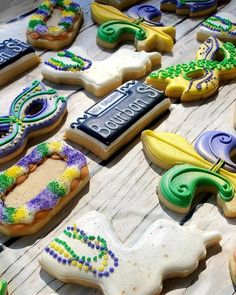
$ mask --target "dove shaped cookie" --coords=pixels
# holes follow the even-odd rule
[[[130,247],[126,246],[120,241],[109,220],[103,214],[92,211],[83,216],[75,223],[66,227],[63,232],[50,243],[45,249],[39,260],[41,267],[50,274],[61,281],[68,283],[75,283],[90,287],[95,287],[101,289],[104,295],[115,295],[119,294],[140,295],[157,295],[161,292],[164,279],[170,277],[185,277],[192,273],[198,266],[198,262],[206,256],[206,248],[218,243],[222,236],[217,232],[204,232],[192,226],[183,227],[175,222],[166,220],[158,220],[151,224],[134,245]]]
[[[97,35],[97,41],[100,46],[110,49],[115,48],[120,42],[129,41],[134,41],[137,51],[145,50],[146,51],[160,51],[171,52],[174,44],[175,34],[176,32],[174,27],[169,27],[161,26],[145,21],[143,17],[138,15],[137,19],[133,18],[127,16],[117,9],[113,7],[108,5],[104,5],[93,2],[91,5],[91,13],[93,18],[95,22],[101,25],[98,30]],[[132,10],[130,14],[133,17],[133,13]],[[151,17],[146,15],[146,19]],[[155,11],[156,14],[156,8]]]
[[[158,133],[150,130],[145,130],[142,134],[142,140],[144,152],[153,163],[165,169],[169,169],[161,178],[158,187],[158,195],[161,202],[170,209],[179,213],[185,214],[190,209],[193,199],[197,196],[199,192],[211,192],[217,195],[217,204],[222,208],[223,212],[226,217],[236,217],[236,199],[235,195],[236,183],[236,175],[234,166],[230,158],[230,154],[236,147],[236,138],[232,135],[222,131],[214,131],[201,135],[196,144],[195,148],[179,135],[165,132]]]
[[[27,155],[18,161],[15,165],[0,173],[0,232],[10,236],[21,236],[33,234],[50,222],[51,219],[88,183],[89,177],[86,158],[82,153],[66,145],[59,142],[46,142],[38,145]]]
[[[196,60],[188,63],[177,64],[177,65],[155,71],[150,74],[146,81],[149,84],[160,90],[164,90],[168,97],[180,99],[181,101],[186,102],[208,98],[218,91],[220,81],[235,79],[236,75],[236,48],[231,42],[223,43],[215,37],[210,37],[202,44],[197,53]]]
[[[130,79],[135,79],[140,78],[150,71],[153,66],[161,63],[161,56],[158,52],[148,53],[144,51],[136,52],[126,49],[121,49],[117,51],[109,57],[102,61],[94,61],[86,57],[81,57],[88,55],[80,48],[76,48],[71,50],[67,50],[63,52],[59,52],[56,56],[46,61],[43,67],[42,72],[44,79],[57,83],[76,85],[80,85],[93,94],[98,97],[105,95],[121,85],[124,82]]]
[[[197,39],[200,41],[204,41],[211,36],[213,36],[224,42],[231,42],[235,44],[236,42],[236,16],[230,13],[226,12],[220,12],[215,15],[211,16],[201,23],[202,24],[198,27],[197,34]]]
[[[8,115],[0,116],[0,164],[9,161],[21,153],[25,147],[29,138],[39,136],[48,133],[57,127],[61,122],[66,112],[67,103],[65,98],[59,95],[55,89],[47,89],[43,83],[39,81],[34,81],[31,85],[23,90],[13,101],[10,107]]]

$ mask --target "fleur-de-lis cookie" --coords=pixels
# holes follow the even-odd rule
[[[130,295],[159,295],[162,289],[162,283],[165,278],[172,277],[185,277],[191,273],[196,269],[198,262],[206,256],[206,247],[216,244],[220,241],[221,235],[217,232],[203,232],[193,226],[181,226],[175,222],[162,219],[153,222],[135,244],[131,247],[124,245],[119,239],[108,219],[100,213],[91,211],[80,218],[75,224],[67,226],[61,235],[55,238],[46,248],[39,260],[41,267],[53,276],[64,282],[76,283],[90,287],[96,287],[102,290],[105,295],[129,294]]]
[[[164,90],[167,96],[173,98],[180,98],[182,102],[187,102],[201,99],[205,99],[211,96],[218,90],[220,81],[232,79],[236,77],[236,47],[231,43],[223,43],[214,37],[210,37],[203,43],[197,53],[196,60],[188,63],[180,64],[152,72],[147,79],[146,82],[157,88],[157,89]]]
[[[43,83],[39,81],[34,81],[31,86],[24,89],[13,101],[10,107],[9,115],[1,116],[0,119],[0,164],[10,160],[15,157],[23,151],[29,138],[39,136],[48,133],[57,127],[60,123],[66,111],[67,102],[65,98],[59,95],[55,89],[47,89]]]
[[[97,42],[102,46],[106,48],[115,48],[121,41],[130,40],[135,40],[135,45],[138,51],[144,50],[147,51],[154,51],[159,50],[169,52],[171,52],[173,47],[175,35],[175,28],[173,27],[158,26],[157,24],[153,25],[146,21],[144,22],[143,16],[136,19],[131,18],[127,16],[117,9],[111,6],[99,4],[94,1],[91,5],[91,10],[92,16],[95,22],[101,25],[98,30],[97,37]],[[146,17],[149,18],[150,16]]]
[[[175,11],[179,15],[188,15],[191,17],[197,17],[206,15],[210,14],[216,10],[217,6],[217,0],[161,0],[161,10],[168,11]]]
[[[155,164],[165,169],[169,169],[161,178],[158,187],[158,195],[161,201],[171,210],[181,213],[187,213],[194,198],[200,192],[217,192],[217,204],[222,208],[223,212],[226,217],[236,217],[236,200],[235,196],[236,182],[235,165],[230,158],[231,152],[236,146],[236,139],[234,136],[222,131],[212,131],[202,134],[196,143],[195,149],[182,137],[176,134],[168,133],[157,133],[150,130],[147,130],[142,133],[142,141],[144,150],[150,160]]]

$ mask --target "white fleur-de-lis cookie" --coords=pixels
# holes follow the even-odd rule
[[[157,295],[162,291],[162,280],[168,277],[187,276],[197,268],[199,260],[203,259],[206,255],[206,247],[210,246],[219,242],[222,236],[217,232],[203,232],[193,226],[183,227],[174,222],[166,220],[158,220],[149,226],[146,231],[132,247],[127,247],[120,241],[108,219],[103,215],[94,211],[92,211],[81,217],[74,225],[66,227],[62,234],[53,240],[46,248],[39,261],[43,269],[58,279],[64,282],[70,282],[92,287],[97,287],[101,289],[105,295]]]

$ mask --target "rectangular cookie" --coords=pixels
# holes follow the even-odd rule
[[[76,122],[71,123],[65,134],[66,138],[80,145],[84,146],[102,159],[107,159],[119,149],[133,139],[141,130],[155,119],[162,113],[168,109],[170,105],[170,100],[165,96],[163,92],[159,91],[144,83],[132,80],[118,88],[105,98],[84,112],[83,117],[78,118]]]
[[[0,87],[6,84],[18,76],[36,65],[40,63],[40,59],[35,53],[35,49],[30,45],[26,43],[16,39],[9,38],[0,43]]]

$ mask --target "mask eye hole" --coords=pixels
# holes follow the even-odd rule
[[[36,100],[38,101],[33,101],[26,109],[25,113],[26,117],[32,117],[37,115],[41,113],[45,108],[45,102],[42,100]]]
[[[0,130],[0,138],[3,138],[8,134],[9,130],[9,124],[8,126],[4,126],[2,127],[1,125]]]
[[[197,79],[200,79],[204,77],[205,73],[203,70],[199,70],[191,72],[190,72],[186,74],[186,77],[189,79],[195,79],[193,80]]]
[[[213,61],[221,62],[225,59],[225,55],[223,50],[222,49],[218,49],[213,58]]]

